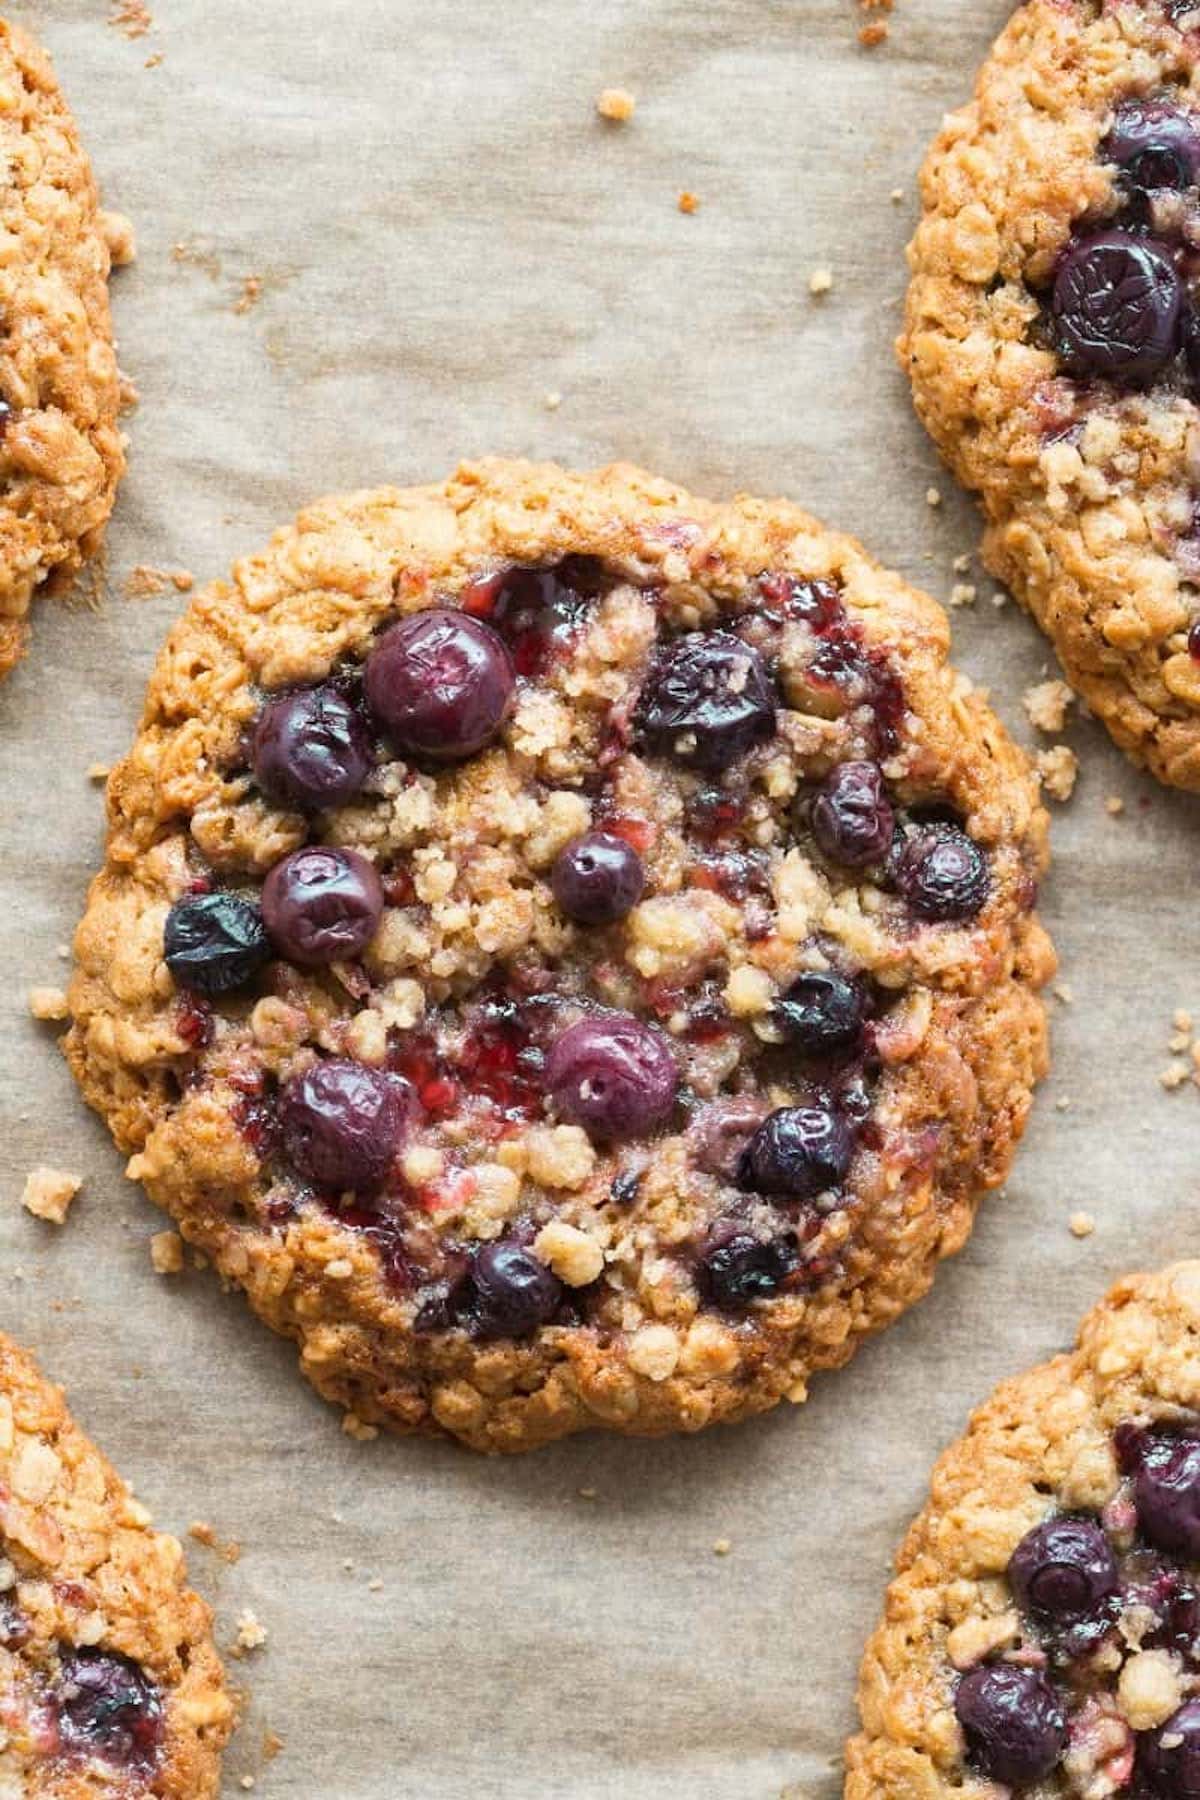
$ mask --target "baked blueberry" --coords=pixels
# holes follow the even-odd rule
[[[651,750],[670,756],[681,763],[710,771],[724,770],[774,734],[778,695],[759,651],[728,632],[688,633],[658,652],[651,665],[638,702],[635,721],[640,738]]]
[[[319,1061],[284,1085],[279,1101],[279,1120],[285,1157],[299,1175],[319,1188],[340,1192],[369,1190],[380,1185],[388,1173],[403,1135],[407,1113],[408,1094],[405,1084],[393,1076],[344,1058]]]
[[[624,918],[642,896],[646,876],[638,852],[622,836],[595,830],[577,837],[560,852],[552,871],[552,890],[562,911],[575,922],[594,926],[612,923]]]
[[[932,922],[963,922],[979,914],[990,890],[990,874],[986,855],[960,827],[945,823],[919,827],[903,844],[896,859],[895,874],[896,886],[918,918]]]
[[[1027,1533],[1015,1550],[1008,1566],[1008,1579],[1019,1604],[1029,1612],[1059,1623],[1071,1623],[1093,1616],[1117,1589],[1118,1573],[1113,1551],[1104,1532],[1097,1523],[1083,1518],[1062,1517],[1048,1520]]]
[[[1182,191],[1195,186],[1200,175],[1200,145],[1194,120],[1163,100],[1130,100],[1117,108],[1110,131],[1100,147],[1100,157],[1118,167],[1122,187],[1130,198],[1141,199],[1163,190]]]
[[[777,1001],[773,1015],[789,1043],[806,1056],[824,1057],[848,1053],[860,1045],[865,1015],[865,1002],[861,985],[836,971],[813,971],[800,975]]]
[[[1051,309],[1061,352],[1074,372],[1130,382],[1152,379],[1179,350],[1184,288],[1168,250],[1151,240],[1115,229],[1076,243],[1063,257],[1054,284]]]
[[[1200,1700],[1192,1699],[1184,1703],[1160,1726],[1139,1736],[1137,1772],[1152,1800],[1197,1800],[1200,1795]]]
[[[829,774],[811,805],[812,832],[822,852],[833,861],[848,867],[867,867],[885,857],[893,841],[894,813],[884,791],[882,770],[873,762],[856,760],[841,764]]]
[[[384,903],[382,884],[373,863],[356,851],[310,845],[286,856],[269,871],[262,892],[262,914],[271,940],[280,955],[304,966],[317,966],[358,957],[378,930]]]
[[[369,708],[398,750],[437,761],[461,760],[478,752],[498,735],[510,706],[516,679],[511,657],[503,641],[489,625],[454,608],[438,608],[414,613],[382,634],[366,662],[365,690]]]
[[[254,726],[251,753],[255,777],[264,794],[277,805],[308,813],[343,805],[359,791],[372,767],[370,738],[361,715],[334,687],[317,687],[281,695],[265,703]]]
[[[564,1288],[553,1272],[524,1245],[511,1237],[481,1246],[474,1257],[470,1279],[470,1316],[478,1335],[487,1338],[526,1337],[551,1319],[563,1300]]]
[[[89,1648],[66,1650],[52,1697],[62,1748],[100,1759],[116,1768],[148,1773],[159,1759],[163,1738],[163,1712],[160,1692],[138,1665],[123,1656]]]
[[[559,1113],[598,1138],[624,1138],[640,1135],[663,1123],[674,1105],[678,1084],[678,1072],[673,1052],[662,1033],[628,1014],[604,1013],[585,1017],[560,1035],[550,1049],[545,1066],[545,1087]]]
[[[1147,1436],[1140,1448],[1140,1462],[1134,1482],[1134,1496],[1139,1526],[1146,1539],[1159,1550],[1200,1560],[1200,1437],[1160,1433]]]
[[[1041,1672],[1033,1668],[998,1663],[977,1668],[962,1677],[955,1694],[955,1712],[965,1736],[969,1760],[989,1779],[1022,1788],[1044,1779],[1057,1765],[1067,1744],[1066,1714],[1060,1697]]]
[[[271,947],[260,906],[240,894],[222,891],[184,897],[170,908],[164,930],[164,960],[177,984],[209,997],[219,996],[246,983],[271,956]]]
[[[738,1183],[748,1191],[800,1200],[810,1199],[841,1184],[853,1158],[854,1142],[851,1127],[829,1099],[819,1103],[779,1109],[769,1115],[748,1142],[738,1164]]]
[[[737,1232],[731,1235],[715,1236],[696,1264],[696,1280],[702,1298],[712,1305],[729,1310],[742,1310],[756,1300],[772,1298],[794,1265],[794,1254],[787,1244],[778,1240],[765,1242],[748,1233]]]

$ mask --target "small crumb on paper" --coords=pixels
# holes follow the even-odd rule
[[[175,1275],[183,1271],[184,1265],[184,1248],[182,1238],[174,1231],[166,1230],[152,1235],[150,1242],[150,1257],[155,1272],[163,1276]]]
[[[732,1549],[732,1543],[730,1539],[722,1537],[715,1540],[712,1546],[713,1553],[720,1557],[728,1556]]]
[[[683,190],[678,194],[677,205],[679,212],[686,214],[694,214],[698,209],[700,204],[699,197],[693,192],[689,190]]]
[[[268,1632],[251,1609],[247,1608],[240,1613],[236,1622],[237,1631],[233,1654],[243,1656],[264,1647],[268,1638]]]
[[[173,587],[180,593],[190,592],[194,585],[194,577],[190,571],[180,568],[172,569],[143,564],[138,564],[132,568],[123,585],[124,598],[132,600],[155,597]]]
[[[595,103],[596,111],[601,118],[614,123],[625,123],[633,116],[636,106],[636,98],[632,93],[622,87],[610,87],[602,90]]]
[[[362,1420],[352,1412],[346,1412],[342,1420],[342,1430],[348,1436],[360,1442],[370,1442],[379,1436],[378,1428]]]
[[[1158,1078],[1161,1086],[1168,1092],[1173,1092],[1180,1088],[1188,1078],[1190,1072],[1186,1063],[1179,1060],[1175,1060],[1162,1069]]]
[[[60,1021],[68,1018],[68,1006],[66,992],[60,986],[34,986],[30,989],[28,997],[29,1011],[34,1018],[40,1021]]]
[[[543,403],[547,411],[553,412],[560,409],[562,402],[562,393],[556,390],[551,390],[545,394]]]
[[[942,496],[940,492],[936,487],[931,485],[926,491],[926,504],[932,508],[940,507],[942,503]]]
[[[1078,761],[1074,752],[1063,744],[1037,752],[1036,767],[1042,788],[1052,798],[1063,803],[1070,799],[1075,786],[1078,772]]]
[[[101,234],[108,249],[112,266],[116,268],[127,266],[136,261],[137,255],[136,233],[132,221],[123,213],[111,210],[102,210],[98,217]]]
[[[973,584],[960,582],[955,584],[951,591],[949,604],[953,608],[957,608],[974,605],[977,598],[977,587]]]
[[[819,298],[829,293],[834,288],[834,276],[832,270],[827,266],[820,266],[814,270],[809,279],[809,291],[812,296]]]
[[[875,15],[892,12],[894,0],[859,0],[860,11],[867,16],[859,31],[859,42],[866,48],[874,48],[888,39],[889,27],[885,20]]]
[[[1070,1215],[1068,1223],[1071,1234],[1077,1239],[1085,1239],[1094,1233],[1096,1226],[1094,1217],[1088,1212],[1084,1210],[1077,1210]]]
[[[263,281],[261,276],[251,273],[243,278],[239,294],[233,308],[235,315],[244,315],[256,306],[262,295]]]
[[[241,1546],[236,1540],[222,1541],[218,1536],[212,1524],[207,1521],[201,1520],[192,1523],[188,1528],[188,1534],[195,1541],[217,1553],[228,1563],[235,1564],[240,1560]]]
[[[58,1225],[65,1223],[69,1210],[83,1183],[83,1177],[44,1165],[34,1168],[27,1177],[22,1195],[22,1204],[26,1210],[39,1219]]]
[[[1105,810],[1111,817],[1117,817],[1125,811],[1125,802],[1119,795],[1109,795],[1105,801]]]
[[[86,776],[89,781],[96,783],[106,782],[111,772],[111,765],[98,761],[89,765],[86,771]]]
[[[145,36],[153,26],[155,20],[143,0],[113,0],[107,24],[119,30],[128,38],[132,40]]]
[[[1070,688],[1062,680],[1050,680],[1030,686],[1024,693],[1023,705],[1030,722],[1040,731],[1050,734],[1060,732],[1065,728],[1067,712],[1074,698]]]

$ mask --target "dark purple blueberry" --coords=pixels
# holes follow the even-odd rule
[[[1197,618],[1190,627],[1187,640],[1188,653],[1195,660],[1200,661],[1200,618]]]
[[[1161,190],[1183,191],[1196,185],[1200,174],[1200,145],[1194,121],[1166,102],[1135,100],[1124,102],[1115,113],[1112,128],[1100,147],[1101,158],[1120,169],[1122,186],[1130,196],[1140,199]]]
[[[492,627],[456,609],[440,608],[416,613],[390,628],[376,643],[366,663],[365,692],[372,713],[400,750],[435,760],[459,760],[475,754],[494,739],[502,727],[517,679],[508,649]]]
[[[964,921],[977,915],[986,901],[990,888],[990,873],[986,855],[961,828],[950,823],[919,827],[902,845],[895,866],[896,885],[914,913],[926,922]]]
[[[623,919],[640,899],[646,881],[643,866],[637,851],[623,837],[599,831],[582,834],[566,846],[556,860],[552,874],[553,892],[560,908],[570,919],[585,925],[604,925]]]
[[[1105,1533],[1096,1522],[1080,1518],[1053,1518],[1030,1530],[1016,1547],[1008,1567],[1008,1578],[1019,1604],[1028,1611],[1058,1622],[1070,1623],[1092,1616],[1117,1589],[1118,1574],[1114,1555]]]
[[[678,1069],[668,1042],[659,1031],[627,1014],[607,1013],[586,1017],[565,1031],[552,1045],[545,1063],[545,1086],[558,1112],[599,1138],[627,1138],[642,1135],[664,1122],[673,1107],[678,1085]]]
[[[1183,286],[1168,251],[1151,241],[1116,229],[1076,244],[1063,258],[1054,285],[1051,307],[1062,354],[1075,372],[1130,382],[1150,379],[1173,358],[1179,348]]]
[[[861,1041],[865,1014],[864,994],[858,983],[838,973],[814,971],[800,975],[776,1002],[773,1015],[790,1044],[806,1056],[825,1057],[847,1053],[855,1049]]]
[[[1144,1440],[1134,1486],[1134,1498],[1140,1529],[1147,1540],[1158,1549],[1195,1560],[1200,1558],[1200,1440],[1196,1436],[1152,1434]]]
[[[564,1288],[554,1273],[525,1246],[512,1239],[502,1239],[479,1248],[472,1264],[470,1314],[479,1335],[487,1338],[526,1337],[551,1319],[564,1299]]]
[[[838,766],[827,777],[811,806],[812,831],[822,852],[832,860],[849,867],[864,867],[880,861],[887,853],[893,840],[894,813],[884,791],[882,770],[870,761],[849,761]]]
[[[759,652],[728,632],[695,633],[683,636],[660,651],[653,660],[639,699],[634,723],[645,745],[682,763],[710,771],[722,770],[774,735],[778,694]]]
[[[817,1104],[779,1109],[769,1115],[751,1138],[740,1158],[738,1169],[739,1186],[749,1191],[805,1201],[840,1185],[848,1171],[854,1152],[853,1134],[848,1123],[830,1101]]]
[[[1137,1770],[1150,1794],[1158,1800],[1200,1800],[1200,1700],[1193,1699],[1186,1702],[1161,1725],[1139,1737]]]
[[[788,1245],[779,1241],[764,1242],[746,1232],[718,1239],[703,1253],[696,1266],[696,1278],[701,1297],[711,1305],[729,1310],[742,1310],[756,1300],[772,1298],[792,1269],[795,1259]]]
[[[282,695],[267,702],[255,723],[251,753],[255,777],[264,794],[278,805],[307,813],[340,806],[357,795],[372,767],[370,739],[364,721],[355,708],[334,688],[320,687]]]
[[[271,948],[259,906],[241,895],[220,891],[182,898],[169,909],[164,932],[164,955],[167,966],[178,985],[213,998],[246,983],[271,956]]]
[[[299,1175],[319,1188],[340,1192],[376,1188],[387,1175],[403,1135],[407,1112],[405,1084],[394,1077],[345,1058],[319,1061],[284,1086],[279,1098],[279,1119],[285,1156]]]
[[[63,1749],[103,1760],[116,1767],[149,1773],[158,1761],[164,1734],[163,1706],[159,1689],[138,1665],[123,1656],[88,1648],[63,1651],[61,1670],[52,1695]]]
[[[278,954],[298,964],[314,967],[359,956],[377,932],[385,902],[381,882],[373,863],[356,851],[311,845],[291,853],[269,871],[262,892],[262,911],[268,932]]]
[[[955,1695],[955,1712],[965,1735],[969,1760],[989,1779],[1018,1787],[1035,1784],[1049,1774],[1059,1762],[1068,1741],[1065,1711],[1059,1695],[1039,1670],[1000,1663],[978,1667],[962,1677]]]

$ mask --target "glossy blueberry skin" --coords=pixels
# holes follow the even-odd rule
[[[1149,1435],[1141,1448],[1140,1463],[1134,1482],[1134,1500],[1141,1533],[1155,1548],[1193,1560],[1200,1559],[1200,1438],[1184,1435],[1174,1436],[1163,1433]]]
[[[746,1146],[738,1164],[738,1183],[746,1191],[805,1201],[841,1185],[855,1152],[852,1127],[830,1101],[817,1104],[779,1109],[767,1117]]]
[[[1144,1784],[1144,1791],[1157,1800],[1200,1800],[1200,1700],[1192,1699],[1187,1701],[1159,1727],[1138,1736],[1137,1772]]]
[[[564,1288],[554,1273],[525,1246],[512,1239],[502,1239],[479,1248],[472,1265],[470,1315],[477,1334],[483,1338],[526,1337],[552,1318],[563,1300]]]
[[[487,624],[451,607],[419,611],[392,627],[379,638],[365,664],[365,692],[370,711],[399,750],[434,761],[454,761],[472,756],[495,739],[505,720],[517,681],[510,653],[498,634]]]
[[[1066,1717],[1061,1699],[1042,1673],[1035,1669],[1000,1663],[978,1667],[961,1678],[955,1696],[955,1711],[964,1733],[970,1762],[991,1780],[1019,1787],[1032,1785],[1047,1776],[1059,1762],[1067,1743]]]
[[[1054,284],[1051,311],[1061,353],[1074,373],[1133,383],[1148,381],[1170,362],[1179,349],[1184,301],[1183,283],[1167,250],[1152,240],[1114,229],[1077,243],[1063,256]]]
[[[882,770],[873,762],[859,760],[842,763],[829,774],[812,803],[811,826],[818,846],[829,859],[849,868],[865,867],[884,859],[893,841],[894,813],[885,793]]]
[[[251,744],[252,765],[259,788],[274,804],[307,814],[343,805],[358,793],[372,768],[370,738],[360,713],[336,690],[325,686],[283,694],[267,702],[257,717]]]
[[[286,1084],[279,1097],[279,1120],[285,1157],[299,1175],[319,1188],[337,1192],[369,1190],[378,1186],[388,1174],[403,1136],[407,1119],[408,1095],[405,1084],[394,1077],[347,1059],[330,1059],[316,1063]]]
[[[646,747],[685,765],[713,772],[724,770],[774,734],[778,695],[760,652],[731,634],[716,631],[688,633],[659,651],[650,668],[636,708],[635,729]]]
[[[662,1033],[627,1014],[606,1013],[586,1017],[557,1037],[546,1059],[544,1075],[546,1089],[560,1115],[601,1139],[620,1139],[641,1136],[663,1123],[673,1107],[678,1087],[678,1070],[672,1050]]]
[[[267,930],[279,955],[303,966],[315,967],[359,956],[375,935],[383,913],[384,899],[380,878],[372,863],[356,851],[311,845],[290,854],[272,868],[262,888],[262,908]]]
[[[1032,1529],[1019,1543],[1008,1565],[1008,1578],[1018,1603],[1028,1612],[1056,1622],[1071,1623],[1094,1616],[1118,1586],[1118,1571],[1113,1551],[1103,1530],[1092,1520],[1065,1517],[1051,1519]]]
[[[1117,108],[1111,130],[1100,147],[1100,158],[1117,166],[1125,193],[1140,199],[1158,190],[1183,191],[1196,185],[1200,175],[1200,144],[1194,120],[1163,101],[1131,100]]]
[[[552,886],[556,901],[565,915],[577,923],[596,926],[613,923],[625,917],[640,900],[645,884],[645,871],[637,851],[623,837],[595,830],[577,837],[561,851],[552,869]]]
[[[788,1246],[780,1242],[763,1242],[749,1233],[737,1233],[714,1240],[696,1263],[696,1282],[702,1298],[709,1305],[730,1311],[742,1311],[756,1300],[769,1299],[776,1293],[793,1266],[793,1256]]]
[[[951,823],[918,828],[899,849],[894,870],[896,886],[914,913],[927,922],[963,922],[978,915],[987,898],[992,884],[986,855],[963,830]]]
[[[848,1054],[860,1046],[865,1018],[865,997],[858,983],[834,971],[814,971],[800,975],[775,1003],[774,1018],[790,1044],[805,1056],[820,1058]]]
[[[137,1664],[122,1656],[94,1649],[82,1648],[64,1652],[62,1668],[52,1696],[61,1745],[70,1752],[99,1759],[117,1768],[149,1774],[159,1761],[164,1733],[162,1699],[157,1687]]]
[[[271,958],[271,946],[259,906],[243,896],[225,891],[184,897],[170,908],[164,931],[164,961],[178,985],[209,997],[217,997],[245,984]]]

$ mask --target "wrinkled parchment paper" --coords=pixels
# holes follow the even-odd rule
[[[1056,870],[1044,897],[1073,1004],[1055,1003],[1055,1064],[1006,1195],[929,1298],[807,1406],[690,1441],[566,1443],[525,1460],[482,1461],[450,1447],[356,1443],[293,1370],[293,1354],[206,1274],[151,1272],[147,1240],[165,1221],[124,1178],[25,993],[60,978],[100,838],[100,789],[85,777],[129,743],[151,657],[183,599],[121,591],[138,564],[216,574],[324,490],[441,477],[461,455],[547,454],[584,467],[621,455],[725,496],[739,488],[793,495],[942,599],[977,580],[979,599],[954,613],[958,661],[990,689],[1010,727],[1031,743],[1020,696],[1050,660],[1035,630],[989,583],[952,567],[977,541],[972,511],[938,471],[891,358],[917,167],[942,111],[962,99],[1009,0],[898,0],[888,44],[859,49],[853,0],[153,0],[154,29],[135,39],[108,24],[109,0],[40,0],[15,11],[53,50],[110,203],[136,220],[141,260],[114,284],[123,364],[141,391],[99,615],[45,605],[31,654],[0,695],[0,1321],[66,1386],[77,1415],[172,1530],[201,1518],[244,1548],[236,1567],[193,1545],[195,1581],[215,1603],[223,1645],[244,1607],[271,1635],[265,1649],[231,1667],[249,1695],[247,1722],[229,1757],[228,1795],[250,1774],[269,1800],[771,1800],[838,1796],[857,1660],[934,1456],[996,1380],[1061,1346],[1105,1285],[1130,1267],[1199,1249],[1200,1092],[1157,1084],[1175,1007],[1200,1011],[1199,819],[1193,803],[1133,773],[1090,721],[1070,732],[1083,772],[1073,802],[1056,810]],[[87,1186],[61,1233],[21,1211],[24,1173],[42,1161],[85,1174]],[[602,126],[592,111],[605,85],[638,97],[628,126]],[[1095,1234],[1075,1241],[1066,1219],[1092,1212]],[[808,291],[819,266],[835,275],[824,299]]]

